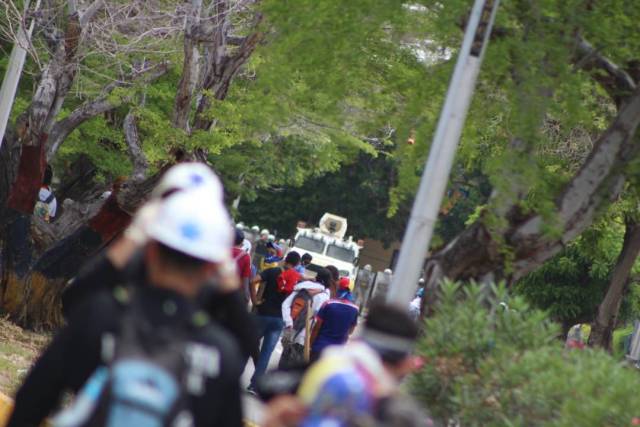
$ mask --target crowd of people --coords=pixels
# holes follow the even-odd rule
[[[307,269],[313,259],[307,254],[288,251],[264,229],[252,243],[240,228],[235,228],[224,204],[222,183],[209,167],[200,163],[181,163],[168,170],[123,234],[88,263],[69,284],[63,294],[63,311],[66,321],[34,365],[16,394],[15,406],[7,426],[39,426],[48,416],[53,426],[185,427],[194,426],[243,426],[243,396],[257,395],[265,401],[263,426],[431,426],[429,418],[406,396],[402,396],[399,387],[404,377],[421,365],[413,353],[418,327],[405,308],[373,302],[363,326],[351,337],[358,325],[360,311],[351,293],[349,278],[341,278],[336,267]],[[276,369],[268,372],[272,355],[280,341],[283,351]],[[255,368],[247,389],[241,388],[241,373],[252,364]],[[76,397],[60,411],[61,402],[69,391]]]

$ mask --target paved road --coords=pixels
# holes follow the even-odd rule
[[[247,427],[259,426],[263,417],[263,405],[259,399],[248,393],[244,393],[243,398],[243,408],[245,420]],[[254,365],[252,360],[249,361],[241,378],[241,386],[246,390],[254,371]],[[268,369],[270,370],[276,368],[281,356],[283,350],[279,341],[270,359]]]
[[[248,427],[259,426],[263,417],[263,405],[259,399],[248,393],[243,394],[243,406],[244,414]],[[250,379],[254,371],[254,366],[252,360],[249,361],[241,378],[241,386],[245,389],[249,386]],[[275,369],[280,359],[283,350],[280,342],[278,342],[269,362],[268,370]],[[362,327],[364,323],[364,318],[360,316],[356,329],[350,338],[354,338],[360,335]]]

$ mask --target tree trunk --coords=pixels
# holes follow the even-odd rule
[[[200,17],[202,6],[202,0],[191,0],[191,7],[185,21],[184,38],[184,57],[182,75],[177,89],[173,114],[173,126],[177,128],[189,131],[189,118],[193,96],[197,83],[200,58],[200,53],[198,44],[194,37],[194,33],[200,24]]]
[[[599,306],[596,318],[593,323],[589,340],[589,345],[593,347],[600,347],[610,351],[613,331],[616,325],[619,311],[624,292],[631,270],[636,259],[640,253],[640,225],[634,221],[628,221],[626,225],[626,229],[623,242],[623,246],[611,275],[611,278],[605,295],[603,300]]]
[[[507,209],[501,207],[495,211],[505,212],[506,226],[498,230],[492,230],[484,222],[488,212],[454,239],[451,243],[428,258],[425,276],[427,290],[435,291],[439,286],[441,279],[446,277],[452,280],[479,279],[489,273],[512,282],[531,272],[560,251],[591,224],[602,207],[620,196],[625,181],[624,166],[640,155],[640,146],[636,133],[640,120],[640,89],[636,89],[630,97],[626,98],[625,103],[610,126],[599,138],[581,168],[567,185],[556,201],[557,225],[563,231],[559,237],[553,237],[543,231],[543,217],[537,214],[527,215],[520,214],[515,204]],[[425,308],[427,313],[431,311],[435,302],[432,298]]]

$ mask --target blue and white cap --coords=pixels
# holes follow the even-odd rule
[[[166,192],[178,190],[179,191],[195,189],[207,189],[212,197],[222,202],[224,196],[222,183],[218,177],[211,168],[203,163],[195,162],[185,162],[172,166],[163,176],[158,184],[154,189],[152,193],[152,198],[161,198]]]
[[[146,232],[148,237],[165,245],[185,254],[208,261],[219,263],[228,261],[233,245],[233,231],[232,222],[227,210],[222,201],[212,196],[210,188],[202,188],[189,191],[181,191],[167,197],[160,206],[154,220],[149,223]]]

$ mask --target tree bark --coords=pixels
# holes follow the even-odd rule
[[[205,48],[205,61],[200,84],[201,88],[210,94],[203,93],[197,104],[193,129],[210,130],[215,121],[206,114],[211,105],[211,98],[218,100],[224,100],[228,93],[231,82],[236,76],[241,68],[248,60],[264,37],[263,33],[257,30],[244,39],[234,54],[230,54],[228,50],[228,33],[230,25],[227,21],[227,10],[216,10],[217,23],[213,30],[209,32],[212,36],[212,41]],[[262,20],[262,14],[257,14],[252,27],[257,28]],[[222,1],[220,7],[225,6]]]
[[[194,34],[200,24],[200,17],[202,6],[202,0],[191,0],[191,8],[185,22],[184,45],[184,56],[182,76],[178,86],[174,106],[173,126],[177,128],[189,131],[189,116],[191,109],[191,105],[198,78],[198,74],[200,58],[200,54],[198,42],[194,39]]]
[[[610,281],[605,295],[598,309],[597,315],[592,325],[591,333],[589,339],[589,346],[594,347],[600,347],[610,351],[613,331],[617,323],[618,314],[626,285],[632,268],[635,261],[640,253],[640,224],[634,221],[629,220],[626,224],[626,228],[623,242],[623,246],[612,272]]]

